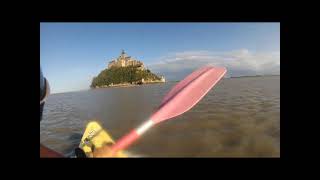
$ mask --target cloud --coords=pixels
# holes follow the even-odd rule
[[[257,52],[253,53],[246,49],[241,49],[239,50],[225,52],[197,51],[192,51],[180,52],[172,54],[159,58],[157,63],[151,64],[148,65],[148,68],[157,73],[165,75],[167,79],[174,80],[178,80],[194,70],[200,67],[205,65],[222,66],[226,67],[228,71],[226,76],[237,76],[260,75],[269,75],[280,74],[280,52]]]

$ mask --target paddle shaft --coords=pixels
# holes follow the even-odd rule
[[[146,121],[138,127],[139,128],[134,129],[117,141],[117,143],[111,147],[111,151],[113,152],[117,152],[118,151],[126,148],[139,138],[145,132],[149,129],[154,125],[155,125],[155,122],[150,119]]]

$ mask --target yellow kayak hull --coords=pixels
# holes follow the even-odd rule
[[[107,131],[103,129],[101,125],[96,121],[90,121],[87,125],[82,137],[79,147],[80,148],[84,151],[87,157],[93,157],[92,154],[92,147],[97,148],[99,148],[105,145],[115,144],[114,143],[114,141]],[[122,151],[119,151],[115,157],[124,158],[124,157],[128,157],[127,154]]]

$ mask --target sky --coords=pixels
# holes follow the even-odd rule
[[[223,66],[227,68],[227,77],[234,76],[280,74],[280,23],[40,23],[40,65],[45,76],[49,81],[52,93],[57,93],[84,90],[89,89],[92,78],[97,75],[106,68],[109,61],[118,57],[122,49],[130,56],[143,62],[153,72],[165,76],[167,80],[179,80],[197,68],[206,65]]]

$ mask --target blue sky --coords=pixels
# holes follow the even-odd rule
[[[177,80],[174,77],[182,78],[186,73],[180,72],[188,72],[204,64],[222,65],[230,69],[230,75],[263,74],[280,74],[280,23],[40,23],[40,61],[43,72],[49,81],[53,93],[88,89],[92,78],[107,66],[108,61],[119,56],[122,48],[131,56],[144,62],[150,69],[171,79]],[[177,77],[179,73],[181,77]]]

